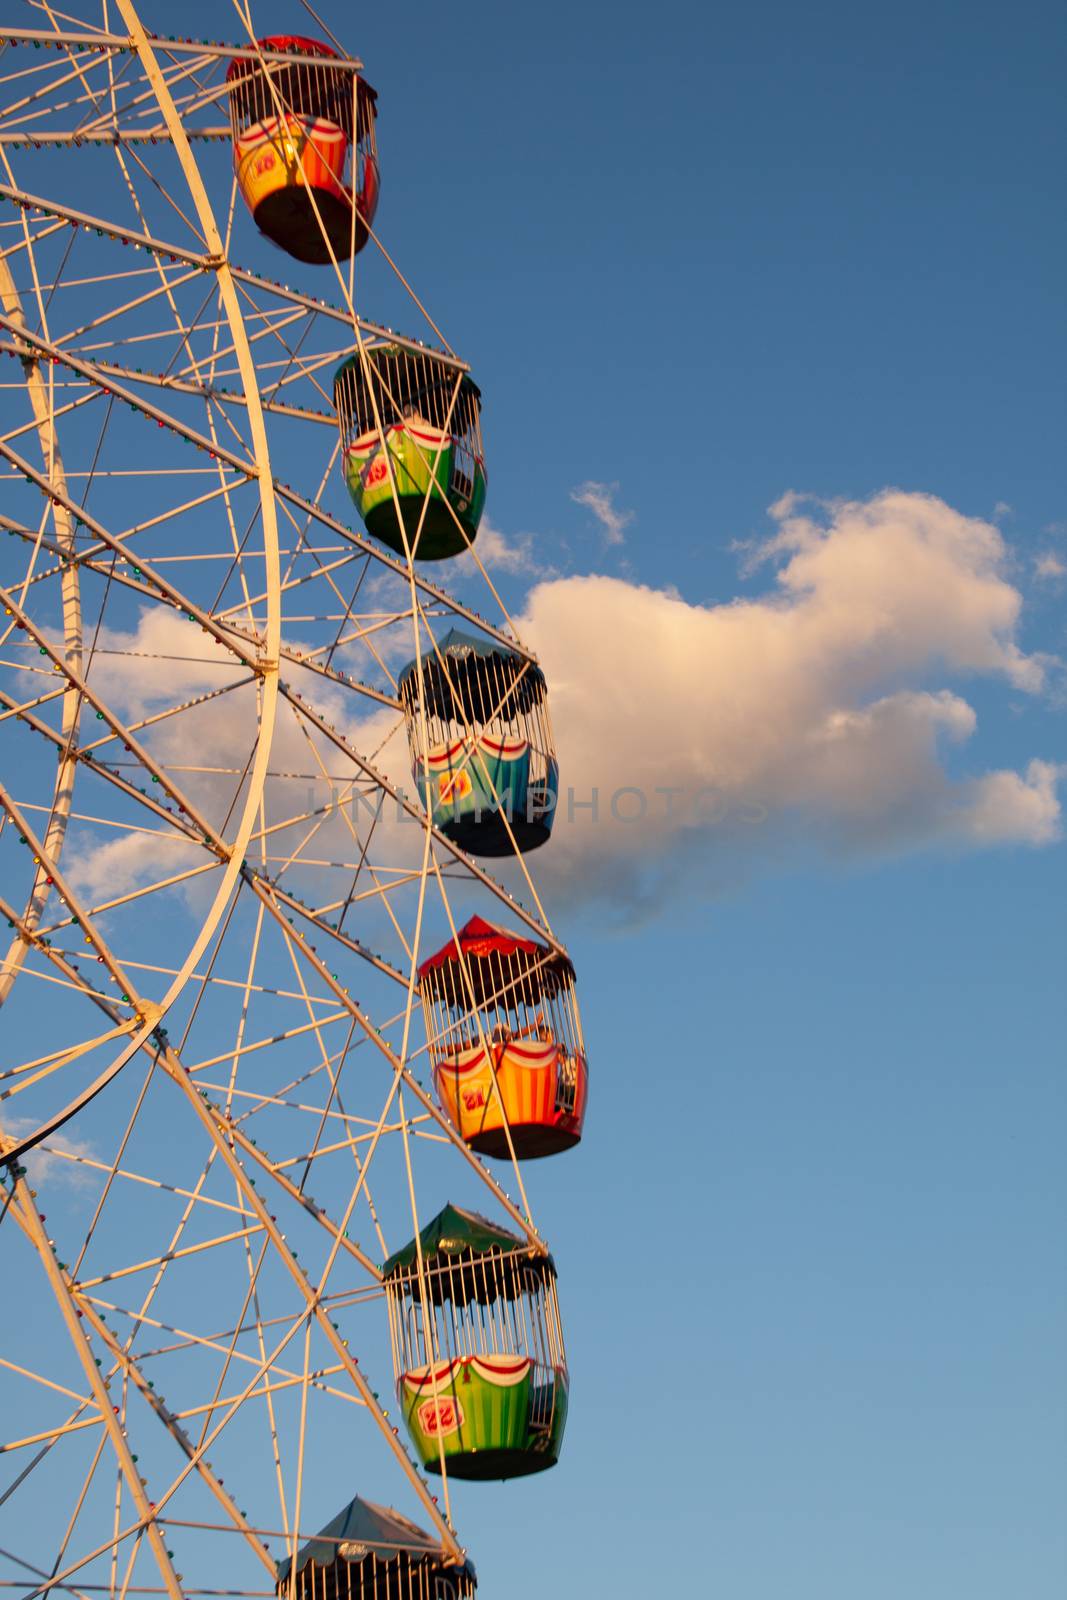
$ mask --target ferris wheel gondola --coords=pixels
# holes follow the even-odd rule
[[[295,1558],[287,1556],[278,1562],[276,1591],[280,1600],[286,1600],[295,1584],[295,1600],[473,1600],[478,1586],[472,1562],[444,1564],[437,1543],[424,1530],[393,1510],[356,1497],[299,1550]]]
[[[588,1099],[588,1068],[577,1002],[574,970],[569,959],[548,947],[476,916],[471,918],[452,940],[419,966],[419,979],[435,1084],[448,1116],[471,1148],[494,1157],[529,1159],[557,1154],[579,1143]]]
[[[382,1270],[389,1304],[397,1391],[405,1421],[425,1469],[474,1480],[523,1476],[549,1469],[558,1462],[567,1415],[569,1383],[557,1297],[555,1265],[550,1254],[533,1252],[522,1239],[480,1216],[449,1204],[408,1244],[388,1259]]]
[[[545,678],[541,668],[501,645],[453,628],[418,662],[410,662],[399,678],[400,696],[405,707],[414,778],[437,826],[473,854],[494,857],[529,851],[547,842],[551,832],[558,794],[558,764],[549,716]]]
[[[348,358],[335,373],[333,393],[340,429],[346,487],[368,531],[398,553],[422,560],[440,560],[463,553],[475,540],[485,503],[487,480],[480,419],[482,395],[467,373],[435,351],[387,344]]]
[[[369,84],[340,65],[335,51],[320,41],[296,35],[274,35],[257,41],[256,57],[235,57],[227,71],[236,178],[242,197],[261,232],[295,259],[315,265],[344,260],[364,247],[377,207],[380,185],[376,139],[377,95]]]

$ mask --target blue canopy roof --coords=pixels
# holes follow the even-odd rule
[[[422,658],[424,666],[429,662],[435,662],[438,655],[464,660],[476,656],[487,659],[495,655],[506,658],[518,659],[515,653],[498,643],[484,640],[453,627],[436,644],[436,653],[432,650],[425,651]],[[401,685],[416,672],[417,660],[411,660],[403,669],[399,681]]]
[[[380,1562],[391,1562],[405,1555],[412,1561],[435,1561],[444,1569],[446,1557],[440,1544],[421,1528],[394,1510],[364,1500],[357,1496],[322,1529],[319,1535],[309,1541],[299,1550],[296,1559],[296,1571],[300,1573],[309,1562],[326,1567],[340,1560],[357,1564],[374,1554]],[[291,1558],[287,1557],[276,1563],[277,1580],[280,1585],[290,1577]],[[474,1578],[474,1568],[468,1560],[462,1568]]]

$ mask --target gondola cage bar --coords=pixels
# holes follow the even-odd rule
[[[309,1563],[299,1570],[291,1587],[288,1579],[277,1587],[278,1600],[288,1600],[292,1594],[296,1600],[474,1600],[478,1586],[470,1568],[446,1569],[439,1564],[401,1554],[391,1560],[380,1558],[376,1552],[369,1550],[357,1559],[346,1553],[327,1566]]]
[[[535,849],[550,837],[558,793],[558,766],[542,669],[510,651],[452,630],[424,657],[420,668],[412,661],[400,676],[400,694],[405,712],[413,775],[435,824],[473,855],[498,856]]]
[[[377,207],[380,182],[376,138],[376,94],[369,84],[340,60],[329,46],[300,36],[271,36],[259,42],[262,49],[298,57],[284,62],[235,58],[227,70],[235,169],[239,189],[260,231],[298,260],[314,264],[347,259],[364,245]]]
[[[471,378],[433,351],[391,344],[369,347],[345,360],[334,376],[334,402],[339,424],[345,485],[369,533],[400,555],[425,560],[443,559],[465,551],[476,536],[485,502],[487,479],[480,419],[481,392]]]

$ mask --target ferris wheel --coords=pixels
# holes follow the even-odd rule
[[[527,1162],[559,1155],[581,1139],[589,1084],[573,967],[536,891],[534,853],[550,836],[559,777],[544,674],[518,637],[476,542],[488,484],[480,391],[378,236],[377,99],[358,62],[333,39],[258,35],[247,5],[234,3],[232,44],[153,35],[125,0],[80,21],[36,2],[0,36],[0,602],[0,903],[8,944],[0,953],[0,1256],[8,1315],[0,1351],[0,1595],[234,1594],[459,1600],[477,1586],[453,1506],[455,1481],[522,1477],[559,1459],[570,1395],[555,1266],[530,1210]],[[406,294],[411,323],[401,332],[368,319],[357,283],[373,258]]]

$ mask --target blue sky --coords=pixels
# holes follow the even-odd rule
[[[581,1153],[536,1175],[536,1207],[560,1260],[576,1389],[566,1459],[544,1480],[464,1495],[461,1509],[488,1593],[644,1596],[679,1585],[741,1597],[1050,1596],[1061,1593],[1067,1562],[1057,1508],[1064,1490],[1062,1074],[1063,855],[1057,846],[909,853],[842,864],[772,860],[716,900],[683,900],[632,931],[605,931],[609,908],[573,918],[571,936],[597,1078]],[[394,24],[367,13],[357,42],[382,97],[383,227],[484,383],[493,472],[489,516],[508,535],[532,531],[540,558],[570,572],[615,572],[702,604],[766,591],[767,571],[744,577],[733,542],[767,535],[766,508],[788,489],[862,500],[887,485],[935,494],[966,515],[1001,521],[1024,602],[1018,638],[1027,650],[1063,651],[1063,590],[1035,579],[1033,560],[1063,546],[1062,395],[1062,24],[1053,7],[929,4],[878,10],[842,6],[465,8],[462,26],[416,7],[419,53],[398,55]],[[961,767],[1064,759],[1061,711],[970,675],[941,677],[976,707],[979,726]],[[586,480],[618,484],[616,503],[634,514],[621,545],[606,549],[571,489]],[[447,125],[455,182],[418,157]]]
[[[575,957],[594,1082],[581,1150],[529,1173],[533,1210],[557,1257],[574,1384],[566,1453],[555,1472],[505,1486],[459,1486],[456,1510],[488,1597],[730,1593],[734,1600],[874,1600],[1059,1596],[1067,1573],[1063,1525],[1067,1285],[1062,1248],[1064,857],[1052,823],[1036,843],[870,825],[857,843],[823,789],[802,801],[777,770],[768,823],[693,839],[693,872],[674,838],[671,871],[642,909],[618,854],[591,888],[548,904]],[[1002,529],[995,584],[1018,595],[1020,617],[1004,631],[1028,659],[1063,657],[1067,514],[1063,438],[1063,19],[1050,4],[746,7],[411,6],[349,13],[323,3],[328,22],[364,61],[380,96],[381,235],[483,386],[491,478],[488,519],[517,557],[499,573],[509,604],[537,615],[528,591],[597,573],[708,608],[777,594],[774,564],[745,561],[780,526],[767,512],[790,490],[826,501],[868,502],[887,487],[940,498],[955,516]],[[930,757],[952,782],[1064,760],[1062,679],[1053,659],[1030,686],[924,647],[885,675],[886,693],[952,693],[977,714],[973,732]],[[595,756],[613,783],[641,721],[611,708]],[[611,626],[607,608],[583,636],[550,641],[571,673],[597,679],[597,622]],[[401,325],[400,296],[371,261],[359,291],[366,314]],[[626,522],[616,543],[576,491],[605,485]],[[256,9],[262,32],[314,27],[275,0]],[[221,32],[217,7],[188,5],[181,24],[192,34]],[[335,1464],[342,1490],[376,1496],[351,1457]],[[665,703],[661,720],[683,746],[705,737]],[[621,846],[639,867],[653,841],[635,827]],[[562,748],[563,774],[589,771],[589,752]],[[553,880],[549,851],[531,869]]]

